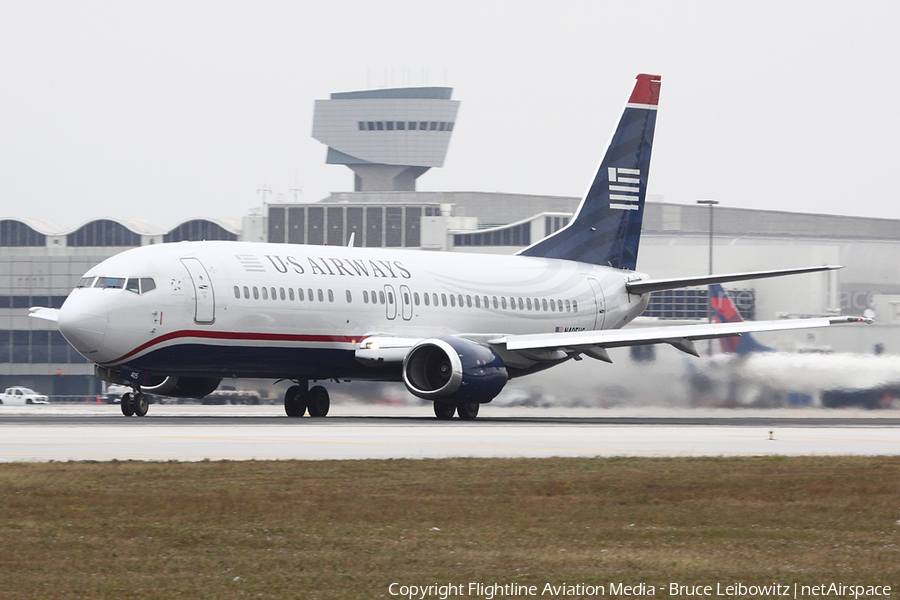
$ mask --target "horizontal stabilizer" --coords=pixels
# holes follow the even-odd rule
[[[633,294],[644,294],[652,292],[695,286],[700,286],[714,284],[793,275],[840,269],[844,267],[837,265],[828,265],[824,266],[751,272],[677,278],[642,280],[625,283],[628,291]]]

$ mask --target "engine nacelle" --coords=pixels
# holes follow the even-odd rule
[[[147,385],[141,385],[140,389],[143,393],[176,398],[188,398],[201,399],[216,389],[221,382],[221,378],[181,377],[164,377],[156,381],[152,381]]]
[[[471,402],[488,403],[501,391],[508,379],[506,367],[498,354],[488,346],[457,337],[428,338],[420,342],[407,353],[403,365],[403,380],[408,390],[415,395],[426,400],[437,400],[445,402]]]

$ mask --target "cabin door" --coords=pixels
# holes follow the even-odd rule
[[[384,288],[385,297],[386,317],[389,321],[395,319],[397,315],[397,300],[394,288],[390,285],[385,285]]]
[[[411,292],[408,286],[403,285],[399,287],[400,292],[401,312],[403,320],[411,320],[413,315],[413,305]]]
[[[592,278],[588,278],[595,299],[594,312],[594,321],[593,330],[599,330],[603,328],[605,317],[605,299],[602,288],[597,280]]]
[[[194,293],[195,309],[194,321],[198,324],[212,324],[215,320],[215,300],[213,287],[206,269],[198,258],[182,258],[181,261],[187,270],[192,281]]]

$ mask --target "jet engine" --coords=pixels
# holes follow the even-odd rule
[[[221,381],[221,378],[183,377],[166,377],[151,381],[146,385],[141,385],[140,389],[143,393],[176,398],[192,398],[199,399],[204,397],[216,389]]]
[[[416,396],[428,400],[457,403],[469,402],[488,403],[501,391],[508,379],[506,367],[497,353],[488,346],[457,337],[423,339],[409,351],[404,359],[402,375],[407,389]]]

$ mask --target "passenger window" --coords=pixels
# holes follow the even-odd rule
[[[284,288],[279,288],[279,292],[280,298],[282,301],[286,299],[286,296]]]
[[[297,296],[299,301],[304,301],[305,297],[304,296],[304,291],[302,288],[298,288],[297,292],[298,296]]]
[[[577,301],[575,300],[572,301],[573,308],[573,312],[578,312],[578,310]]]
[[[245,299],[249,299],[250,295],[249,293],[249,289],[247,286],[243,286],[243,295]]]
[[[432,302],[434,306],[438,306],[438,297],[437,293],[433,293],[432,298]]]
[[[550,310],[554,312],[556,311],[556,305],[554,300],[550,300],[549,305]]]
[[[546,299],[542,299],[541,304],[543,310],[546,311],[548,310],[548,304]]]
[[[390,304],[394,304],[395,300],[392,292],[388,292],[388,301]]]
[[[430,304],[430,297],[428,293],[424,293],[423,296],[425,306],[429,306]]]
[[[128,279],[126,283],[125,289],[136,294],[140,294],[139,285],[139,279]]]
[[[364,290],[362,293],[363,301],[366,304],[368,304],[369,300],[368,295],[368,291]]]
[[[518,306],[519,310],[524,310],[525,308],[525,304],[523,299],[522,298],[518,298]]]
[[[295,297],[294,291],[293,288],[288,288],[288,292],[290,301],[294,301]]]
[[[379,294],[379,301],[381,304],[385,304],[385,295],[383,291],[379,291],[378,296]]]
[[[557,308],[558,312],[562,312],[563,310],[563,303],[561,299],[558,299],[557,302]]]
[[[420,302],[419,295],[416,291],[413,295],[415,305],[418,306]]]
[[[261,288],[262,292],[262,298],[263,300],[267,300],[268,298],[268,288],[264,287]]]
[[[323,291],[322,289],[318,289],[317,292],[317,297],[319,302],[324,302],[324,296]]]
[[[485,308],[488,308],[489,306],[489,301],[487,296],[483,296],[483,304]]]
[[[492,298],[493,308],[496,309],[498,308],[498,300],[496,296],[493,296]],[[505,301],[504,304],[505,306]]]
[[[404,305],[409,305],[410,301],[408,293],[404,292],[403,295],[403,301]]]
[[[257,287],[255,285],[253,288],[253,298],[256,300],[260,299],[259,298],[259,291]]]
[[[240,299],[240,290],[238,286],[234,286],[233,290],[236,299]]]
[[[504,311],[507,307],[507,302],[506,297],[501,297],[501,306]],[[496,307],[496,302],[495,304],[495,309]]]
[[[470,295],[466,295],[466,306],[470,308],[472,307],[472,299]]]
[[[460,307],[464,306],[463,305],[463,297],[460,293],[457,297],[458,297],[458,302]]]
[[[476,308],[480,308],[480,297],[476,296],[475,297],[475,306]]]
[[[277,288],[271,287],[271,299],[273,300],[277,300],[277,296],[276,289]]]
[[[571,310],[570,300],[569,302],[568,298],[565,302],[565,308],[566,312],[570,312]]]
[[[352,303],[352,296],[350,290],[347,290],[346,293],[346,300],[348,304],[351,303]]]
[[[312,288],[308,289],[308,299],[310,302],[314,301],[314,294]]]
[[[456,296],[451,294],[450,297],[450,303],[451,307],[455,307],[456,305]]]
[[[446,307],[447,305],[447,298],[446,294],[441,293],[441,300],[442,306]]]

